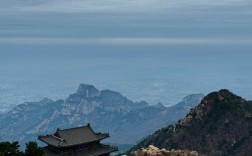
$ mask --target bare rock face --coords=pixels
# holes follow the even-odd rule
[[[213,92],[207,95],[200,103],[200,104],[190,111],[183,119],[179,120],[176,124],[168,126],[157,131],[140,142],[126,153],[131,153],[138,149],[145,148],[152,144],[159,148],[172,149],[181,149],[196,150],[201,155],[206,155],[221,156],[225,155],[232,156],[240,156],[251,155],[252,151],[252,101],[248,101],[240,97],[225,89],[222,89],[217,92]]]
[[[161,104],[153,106],[143,101],[139,102],[133,102],[118,92],[107,90],[99,90],[92,85],[82,84],[81,83],[77,91],[64,100],[53,101],[46,98],[38,102],[28,102],[17,106],[12,110],[4,114],[0,114],[0,141],[19,141],[20,145],[24,148],[26,142],[36,140],[38,135],[44,135],[53,133],[58,128],[67,128],[80,126],[86,123],[90,123],[96,131],[105,131],[110,133],[111,137],[108,141],[117,144],[131,144],[152,133],[156,130],[169,124],[173,123],[185,115],[190,111],[186,108],[189,106],[192,108],[197,105],[202,98],[201,94],[194,94],[185,102],[180,102],[176,108],[176,105],[167,108]]]
[[[169,150],[171,151],[164,149],[164,148],[160,150],[160,149],[152,145],[150,145],[146,148],[143,148],[134,152],[134,156],[198,156],[198,153],[196,151],[182,150]]]

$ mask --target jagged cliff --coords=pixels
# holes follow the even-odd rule
[[[252,152],[252,101],[247,101],[225,89],[211,93],[204,98],[196,108],[192,110],[182,119],[175,124],[159,130],[142,141],[131,149],[128,153],[141,148],[152,144],[160,148],[173,149],[182,149],[195,150],[201,154],[208,155],[232,155],[241,156],[250,155]]]
[[[19,105],[6,114],[0,116],[0,141],[12,141],[16,140],[21,141],[21,145],[30,140],[36,140],[38,134],[39,135],[51,134],[58,128],[66,128],[79,126],[90,122],[96,131],[105,131],[110,133],[111,137],[109,142],[120,144],[121,143],[126,143],[130,144],[152,133],[156,130],[168,124],[173,123],[183,116],[203,98],[203,94],[196,94],[186,97],[183,101],[178,104],[178,108],[176,105],[167,108],[161,104],[154,105],[150,105],[145,102],[133,102],[117,92],[109,90],[99,90],[91,85],[81,84],[75,93],[70,95],[67,99],[63,100],[53,101],[46,98],[38,102],[29,102]]]

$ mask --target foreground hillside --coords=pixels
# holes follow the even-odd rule
[[[1,116],[0,117],[0,141],[20,141],[22,146],[26,142],[36,139],[38,135],[52,134],[57,128],[67,128],[79,126],[89,123],[93,126],[96,131],[109,132],[111,136],[109,142],[119,144],[132,144],[142,138],[152,133],[156,130],[168,124],[174,123],[176,121],[187,114],[191,108],[195,106],[204,96],[201,94],[197,94],[191,95],[183,99],[183,101],[171,107],[167,108],[161,104],[153,105],[149,105],[145,102],[133,102],[120,94],[120,93],[109,90],[103,90],[101,91],[91,85],[81,84],[75,93],[70,95],[66,100],[53,101],[49,99],[44,99],[38,102],[29,102],[19,105],[9,112]]]
[[[207,95],[195,109],[191,110],[187,116],[175,124],[159,130],[142,141],[131,149],[128,153],[130,153],[134,150],[142,148],[152,144],[160,148],[173,149],[181,149],[194,150],[204,155],[224,155],[249,156],[252,152],[252,102],[244,100],[240,97],[235,95],[227,90],[221,90],[218,92],[214,92]]]

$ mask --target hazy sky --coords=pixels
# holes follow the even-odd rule
[[[37,101],[45,96],[54,99],[63,98],[75,91],[79,83],[88,83],[96,85],[100,89],[111,89],[119,91],[134,101],[145,100],[153,104],[160,101],[167,105],[174,104],[190,93],[206,93],[223,88],[227,88],[248,99],[252,99],[252,75],[251,71],[252,65],[251,59],[252,53],[252,1],[248,0],[129,0],[94,0],[37,0],[0,0],[0,105],[8,108],[25,101]]]
[[[96,41],[100,44],[150,44],[145,38],[156,41],[151,44],[182,44],[187,43],[191,39],[193,44],[212,43],[220,42],[221,43],[235,42],[249,44],[251,43],[251,28],[252,2],[248,0],[183,0],[179,1],[171,0],[130,0],[126,1],[118,0],[109,0],[105,1],[101,0],[77,0],[73,1],[65,0],[47,0],[41,1],[25,0],[21,1],[17,0],[11,0],[5,1],[1,0],[0,11],[1,25],[1,36],[0,43],[3,44],[28,44],[32,38],[36,39],[31,44],[66,44],[80,44],[84,43],[88,44]],[[92,38],[91,41],[84,40]]]

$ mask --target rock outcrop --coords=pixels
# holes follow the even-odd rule
[[[160,149],[152,145],[150,145],[146,148],[138,149],[138,150],[134,152],[134,156],[196,156],[200,155],[195,151],[183,150],[169,150],[163,149],[165,148]]]
[[[48,99],[44,99],[38,102],[28,102],[17,106],[12,110],[5,114],[0,116],[0,141],[18,141],[24,146],[27,141],[36,140],[38,134],[43,135],[53,133],[56,128],[66,128],[79,126],[88,123],[92,124],[94,129],[97,131],[105,131],[110,133],[111,137],[108,141],[111,143],[120,144],[131,144],[154,132],[156,130],[168,124],[176,122],[180,118],[189,112],[188,107],[194,107],[203,98],[203,94],[194,94],[187,100],[181,102],[178,106],[166,107],[160,104],[154,106],[142,101],[143,102],[133,102],[118,92],[107,90],[99,90],[92,85],[81,84],[75,93],[71,94],[67,99],[63,100],[53,101]]]
[[[240,156],[251,155],[252,151],[252,102],[244,99],[236,95],[225,89],[208,94],[200,103],[200,104],[189,112],[186,117],[180,120],[175,124],[161,129],[143,140],[129,150],[128,153],[142,148],[147,147],[151,144],[157,146],[158,148],[175,149],[181,149],[196,150],[201,155],[208,155],[221,156],[225,155],[232,156]]]

